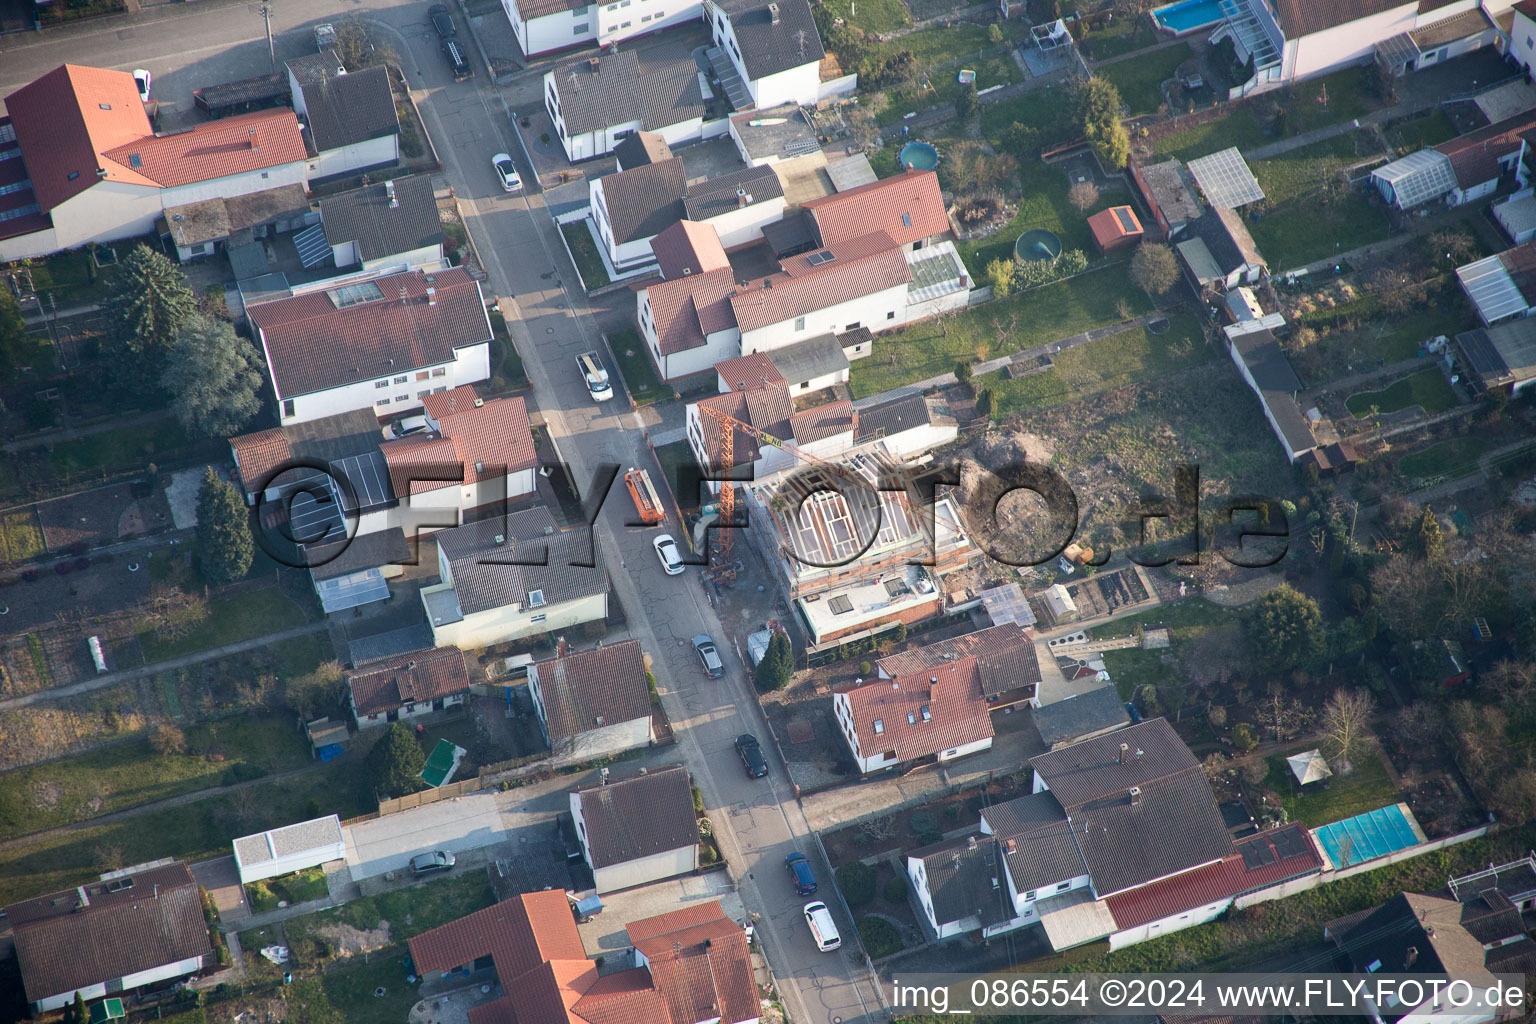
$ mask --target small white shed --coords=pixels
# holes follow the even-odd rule
[[[338,815],[331,815],[236,839],[232,845],[241,884],[279,876],[345,858],[345,841]]]

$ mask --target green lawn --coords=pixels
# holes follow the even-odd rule
[[[1118,90],[1132,117],[1156,112],[1164,102],[1159,86],[1166,80],[1173,77],[1180,64],[1191,59],[1193,54],[1187,42],[1171,46],[1096,69],[1095,74],[1113,83]]]
[[[984,106],[980,118],[981,133],[995,145],[999,145],[1006,130],[1015,122],[1033,127],[1049,136],[1067,117],[1069,104],[1066,87],[1057,87],[1027,93]],[[1046,138],[1045,144],[1057,140]]]
[[[144,736],[78,756],[57,759],[9,773],[0,789],[0,834],[13,836],[80,821],[189,792],[218,786],[238,764],[252,765],[268,772],[291,770],[310,763],[308,746],[290,722],[280,717],[240,716],[185,728],[187,753],[164,756],[155,753]],[[210,760],[206,755],[213,749],[223,760]]]
[[[57,443],[48,456],[48,466],[59,483],[67,483],[89,475],[120,474],[122,470],[152,461],[169,462],[171,456],[183,453],[190,454],[194,447],[208,448],[208,443],[195,446],[174,419],[164,419],[137,427],[131,431],[111,431]]]
[[[1244,152],[1276,140],[1266,135],[1250,107],[1246,105],[1221,118],[1173,133],[1158,140],[1153,149],[1158,157],[1176,157],[1184,162],[1235,146]]]
[[[905,4],[900,0],[823,0],[822,7],[829,18],[842,18],[846,23],[867,33],[886,33],[911,25],[913,20]]]
[[[1155,688],[1165,686],[1170,679],[1172,658],[1168,650],[1143,650],[1135,647],[1102,652],[1105,666],[1121,698],[1130,702],[1143,685],[1151,685]]]
[[[300,917],[286,923],[285,929],[290,939],[295,941],[312,933],[316,928],[337,920],[367,931],[379,927],[382,920],[388,922],[392,941],[402,942],[414,936],[494,903],[494,896],[483,870],[474,870],[351,901],[339,907]]]
[[[276,588],[262,589],[213,598],[208,603],[209,614],[206,620],[184,636],[174,640],[162,640],[149,631],[138,636],[147,662],[154,663],[299,626],[305,622],[305,612]]]
[[[104,299],[117,272],[115,266],[93,268],[91,255],[87,249],[81,248],[58,253],[32,263],[31,271],[34,288],[40,294],[48,292],[60,306]],[[126,256],[136,239],[116,244],[120,256]]]
[[[928,83],[885,90],[887,104],[877,115],[877,122],[883,126],[901,123],[905,114],[930,109],[952,103],[960,88],[957,67],[931,73]],[[962,67],[976,72],[975,84],[978,90],[997,85],[1007,85],[1019,81],[1021,74],[1016,64],[1006,54],[964,61]],[[899,150],[898,144],[892,152]]]
[[[560,229],[569,247],[585,289],[591,291],[612,283],[595,242],[585,220],[560,224]]]
[[[1283,205],[1257,222],[1249,222],[1250,231],[1272,274],[1277,275],[1385,239],[1391,231],[1384,209],[1372,206],[1361,192],[1351,191],[1326,204],[1315,198],[1299,199]]]
[[[1415,357],[1425,342],[1439,335],[1453,335],[1466,328],[1468,312],[1463,294],[1459,289],[1447,288],[1434,298],[1433,304],[1416,309],[1410,314],[1392,318],[1376,328],[1364,331],[1363,346],[1368,358],[1382,359],[1389,363],[1396,362]]]
[[[288,875],[256,881],[245,887],[247,898],[254,912],[258,914],[280,909],[280,905],[291,906],[327,897],[329,892],[323,868],[311,867]]]
[[[1119,18],[1105,27],[1087,32],[1080,43],[1086,57],[1095,60],[1104,60],[1155,44],[1159,37],[1145,16]]]
[[[0,517],[0,562],[18,562],[41,556],[47,552],[42,531],[34,508],[29,506],[22,509],[8,512]]]
[[[1299,83],[1293,87],[1295,100],[1287,115],[1286,130],[1289,135],[1298,135],[1331,124],[1361,117],[1371,109],[1372,104],[1362,91],[1360,68],[1350,67],[1331,74]]]
[[[1168,332],[1158,336],[1139,328],[1070,349],[1054,357],[1052,369],[1013,381],[996,372],[976,378],[974,387],[991,389],[994,401],[994,418],[999,420],[1017,412],[1024,412],[1087,398],[1121,386],[1158,377],[1205,362],[1213,356],[1205,341],[1196,318],[1188,314],[1175,317]]]
[[[1411,453],[1400,460],[1396,466],[1400,474],[1409,480],[1439,477],[1457,478],[1476,471],[1478,467],[1478,458],[1484,453],[1498,446],[1494,442],[1482,438],[1464,437],[1451,439]]]
[[[1309,744],[1266,759],[1269,766],[1267,785],[1281,795],[1283,805],[1291,821],[1298,821],[1311,829],[1396,803],[1400,797],[1379,757],[1370,747],[1362,747],[1353,760],[1354,770],[1347,776],[1337,775],[1338,765],[1330,760],[1336,774],[1326,781],[1326,788],[1310,787],[1300,794],[1284,758],[1313,748]]]
[[[1149,305],[1145,295],[1131,285],[1120,267],[1115,266],[979,306],[882,334],[871,356],[854,364],[851,383],[854,394],[859,397],[955,370],[956,361],[985,359],[1065,338],[1120,320],[1121,301],[1132,316],[1148,311]]]
[[[1269,201],[1277,205],[1319,192],[1325,177],[1358,159],[1354,138],[1346,134],[1298,148],[1269,159],[1252,162],[1250,166]]]
[[[949,27],[937,26],[910,33],[885,42],[874,43],[870,48],[871,55],[882,60],[903,51],[910,51],[923,71],[936,74],[938,67],[952,63],[978,59],[982,51],[992,47],[984,27],[964,21]]]
[[[1091,639],[1103,639],[1131,635],[1138,626],[1145,627],[1160,625],[1169,629],[1171,639],[1175,641],[1192,639],[1212,628],[1235,624],[1240,621],[1241,613],[1212,603],[1200,597],[1192,597],[1169,604],[1164,604],[1140,613],[1090,628],[1088,632]]]
[[[1455,137],[1457,133],[1454,125],[1444,111],[1437,107],[1425,116],[1404,119],[1392,123],[1386,131],[1390,142],[1405,155],[1428,146],[1433,146]]]
[[[966,265],[978,279],[984,274],[986,265],[994,259],[1011,257],[1016,240],[1025,230],[1048,229],[1060,237],[1064,249],[1082,249],[1092,260],[1096,255],[1086,217],[1068,201],[1069,183],[1066,175],[1060,167],[1032,161],[1020,168],[1019,183],[1022,193],[1015,216],[1007,226],[990,236],[970,241],[957,243],[956,247]],[[1088,211],[1089,215],[1125,199],[1123,194],[1105,192],[1095,206]]]
[[[641,336],[633,330],[623,330],[608,335],[609,346],[636,405],[648,405],[671,396],[673,391],[660,382]]]
[[[1432,368],[1415,373],[1380,390],[1358,392],[1348,397],[1345,404],[1351,414],[1358,418],[1370,417],[1373,406],[1378,414],[1388,414],[1418,405],[1426,415],[1441,412],[1456,406],[1456,398],[1439,369]]]

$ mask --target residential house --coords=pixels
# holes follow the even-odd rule
[[[541,505],[500,518],[480,521],[437,533],[440,582],[420,591],[436,645],[475,648],[605,621],[608,609],[608,581],[601,554],[588,531],[560,532],[550,512]]]
[[[247,884],[346,859],[346,842],[339,817],[333,814],[238,838],[232,842],[232,853],[241,884]],[[346,734],[346,725],[340,724],[342,735]]]
[[[542,733],[556,760],[582,762],[645,747],[651,740],[651,706],[645,660],[638,641],[632,639],[573,652],[561,642],[557,657],[533,663],[527,670],[528,687]]]
[[[1072,743],[1105,735],[1130,724],[1130,717],[1125,704],[1111,683],[1097,689],[1035,708],[1032,715],[1034,728],[1048,750],[1054,750]]]
[[[698,904],[628,925],[637,966],[599,977],[598,963],[587,960],[565,891],[547,890],[519,895],[413,937],[409,944],[411,958],[421,972],[448,972],[489,960],[503,995],[468,1010],[468,1024],[504,1024],[515,1019],[564,1023],[642,1021],[648,1024],[756,1024],[760,1010],[746,936],[741,926],[726,919],[717,902]]]
[[[490,379],[489,349],[492,333],[480,286],[462,267],[432,273],[411,271],[372,278],[339,278],[293,289],[292,296],[246,307],[278,400],[281,422],[285,425],[356,409],[370,409],[380,418],[415,411],[436,388],[452,388]]]
[[[994,734],[988,705],[982,694],[977,655],[971,655],[921,671],[864,683],[833,694],[834,717],[861,775],[930,760],[944,762],[991,748]]]
[[[651,240],[651,248],[663,279],[668,280],[722,270],[729,271],[729,262],[716,230],[713,226],[680,219],[663,230]]]
[[[287,66],[294,111],[304,120],[309,151],[307,178],[312,182],[396,165],[400,158],[400,125],[387,67],[379,65],[347,73],[333,49],[290,61]]]
[[[1464,291],[1472,302],[1485,326],[1490,326],[1505,320],[1526,317],[1536,305],[1536,242],[1530,242],[1456,268],[1456,273]]]
[[[909,393],[889,397],[877,396],[855,402],[855,446],[863,447],[879,441],[895,459],[916,458],[954,441],[958,436],[958,425],[945,400],[937,397]]]
[[[568,160],[580,161],[608,154],[625,136],[640,130],[658,133],[669,146],[702,139],[705,108],[696,65],[690,55],[675,54],[650,61],[643,68],[635,50],[623,50],[570,63],[544,74],[544,101]]]
[[[913,251],[940,240],[951,230],[936,171],[906,171],[892,176],[802,203],[800,207],[808,213],[815,240],[822,247],[883,232],[902,248]]]
[[[462,705],[468,696],[471,680],[466,658],[457,647],[447,646],[412,652],[362,666],[347,675],[350,709],[359,729],[381,727],[396,721],[406,721]]]
[[[1096,246],[1101,253],[1107,255],[1134,248],[1142,238],[1143,228],[1133,209],[1129,206],[1117,206],[1105,209],[1089,217],[1087,221]]]
[[[88,1001],[109,995],[125,996],[143,989],[160,989],[199,973],[213,962],[213,950],[203,912],[201,889],[186,863],[170,859],[106,873],[97,881],[4,907],[3,918],[10,930],[26,1000],[34,1014],[65,1008],[78,994]]]
[[[1018,623],[1005,623],[955,637],[927,644],[878,659],[875,664],[880,679],[917,675],[944,664],[974,655],[978,660],[978,672],[981,694],[993,711],[1024,704],[1037,705],[1036,694],[1042,676],[1034,642],[1028,631]]]
[[[295,183],[228,198],[218,197],[166,208],[154,227],[165,243],[175,248],[178,260],[183,262],[279,233],[300,230],[313,222],[314,214],[304,185]]]
[[[683,197],[683,208],[687,220],[713,225],[724,248],[734,249],[761,239],[765,225],[779,221],[784,215],[787,203],[782,182],[771,166],[745,168],[689,185]]]
[[[672,26],[697,21],[701,10],[700,0],[633,0],[633,5],[620,0],[603,3],[581,3],[576,0],[502,0],[503,6],[524,55],[529,58],[576,46],[596,46],[606,49],[619,42]]]
[[[1310,425],[1296,400],[1303,387],[1273,333],[1274,328],[1284,323],[1282,314],[1271,314],[1255,320],[1245,320],[1222,328],[1228,339],[1232,358],[1244,380],[1259,398],[1266,419],[1290,462],[1295,463],[1318,446]]]
[[[1518,0],[1507,13],[1510,20],[1508,31],[1509,38],[1506,53],[1511,60],[1529,72],[1536,60],[1536,0]]]
[[[620,141],[613,151],[619,172],[672,159],[673,154],[665,139],[659,134],[649,131],[638,131],[630,134]]]
[[[1479,392],[1502,390],[1513,396],[1536,382],[1536,321],[1526,319],[1509,321],[1490,328],[1480,328],[1456,335],[1457,363],[1468,383]]]
[[[686,766],[670,765],[579,787],[570,793],[570,809],[586,863],[593,872],[596,891],[603,894],[694,871],[699,867],[699,832],[693,804],[691,779]]]
[[[1522,975],[1536,967],[1536,945],[1526,933],[1520,915],[1509,899],[1495,887],[1479,894],[1465,894],[1461,900],[1445,889],[1433,896],[1404,891],[1378,907],[1328,922],[1323,935],[1336,944],[1358,975],[1446,975],[1472,983],[1471,1004],[1452,1004],[1442,991],[1430,988],[1417,1005],[1394,1001],[1371,1005],[1375,1019],[1392,1022],[1440,1020],[1450,1016],[1470,1024],[1511,1019],[1512,1008],[1487,1003],[1481,995],[1496,983],[1495,974],[1510,973]]]
[[[441,268],[445,255],[445,239],[430,175],[417,175],[391,179],[323,198],[319,202],[321,225],[337,268],[358,267],[367,272],[393,266]]]
[[[823,158],[816,129],[802,108],[792,103],[776,107],[754,109],[731,115],[728,132],[745,164],[751,167],[793,162],[803,158]]]
[[[1189,228],[1192,237],[1174,245],[1186,275],[1198,292],[1223,291],[1246,284],[1256,284],[1267,271],[1267,267],[1242,219],[1234,210],[1212,207]]]
[[[645,164],[611,175],[593,179],[589,186],[592,217],[611,263],[620,271],[653,261],[652,240],[664,229],[682,220],[713,227],[723,248],[744,246],[762,237],[763,225],[780,220],[786,207],[782,185],[772,167],[751,168],[687,186],[683,159],[675,158]]]
[[[1183,164],[1175,158],[1161,163],[1143,166],[1133,160],[1128,167],[1141,198],[1152,215],[1153,226],[1149,225],[1144,229],[1148,238],[1159,241],[1176,241],[1182,238],[1189,227],[1201,218],[1205,209],[1195,182]]]
[[[1408,209],[1439,198],[1451,207],[1492,195],[1506,175],[1513,173],[1520,187],[1527,183],[1524,158],[1528,148],[1524,136],[1536,126],[1536,111],[1529,111],[1421,150],[1384,165],[1372,172],[1372,180],[1382,196],[1400,209]]]
[[[824,335],[771,351],[771,355],[759,352],[723,362],[715,367],[718,390],[722,393],[737,391],[772,383],[783,383],[792,395],[815,393],[840,385],[847,385],[851,367],[843,346],[835,335]]]
[[[988,937],[1021,925],[1016,919],[1006,884],[1006,876],[998,842],[991,836],[971,833],[913,851],[906,855],[906,870],[933,937],[941,941],[978,930]]]
[[[807,0],[722,0],[706,8],[714,46],[727,58],[750,98],[750,106],[765,108],[791,103],[814,108],[821,97],[820,64],[826,55]]]
[[[6,119],[0,119],[0,155],[6,156],[0,182],[6,190],[6,219],[0,222],[0,261],[16,260],[94,243],[105,243],[152,233],[166,210],[215,199],[226,200],[306,181],[306,155],[298,121],[290,109],[267,110],[195,125],[186,131],[157,134],[152,128],[131,74],[66,63],[5,97]]]

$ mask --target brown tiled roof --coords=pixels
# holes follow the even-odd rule
[[[681,219],[663,230],[652,239],[651,247],[664,278],[668,280],[729,268],[729,263],[714,226]]]
[[[106,159],[136,171],[160,186],[171,187],[220,178],[306,160],[307,153],[297,119],[291,109],[280,108],[200,123],[182,133],[141,138],[102,153]]]
[[[107,180],[153,186],[155,181],[124,163],[102,159],[102,154],[119,146],[154,135],[131,73],[65,63],[7,96],[4,102],[18,139],[35,195],[45,213],[96,184],[98,167],[106,172]]]
[[[660,354],[669,355],[703,346],[709,333],[729,329],[733,324],[729,296],[737,289],[733,271],[728,267],[651,285],[648,292]]]
[[[682,160],[676,157],[656,163],[646,164],[600,178],[605,206],[614,241],[619,244],[655,236],[667,227],[684,218],[683,196],[686,190],[686,177]]]
[[[782,377],[778,382],[766,383],[745,390],[719,394],[701,400],[698,404],[747,423],[776,437],[786,438],[790,436],[790,419],[793,414],[793,403]],[[760,452],[760,445],[755,436],[736,430],[733,452],[736,466],[756,462]],[[710,416],[700,415],[700,422],[705,450],[711,453],[711,462],[715,461],[714,453],[719,451],[721,428],[719,421]]]
[[[1127,206],[1109,208],[1092,215],[1087,221],[1097,244],[1102,248],[1113,245],[1125,237],[1142,234],[1142,227],[1132,208]]]
[[[787,381],[767,354],[759,352],[716,363],[715,369],[719,379],[731,390],[745,390],[768,384],[782,384]]]
[[[262,485],[279,469],[292,461],[293,455],[286,435],[281,428],[273,428],[231,438],[230,443],[243,484],[248,492]]]
[[[587,850],[596,869],[698,844],[698,831],[688,770],[683,765],[671,765],[577,788],[585,828]]]
[[[631,639],[538,662],[535,667],[545,709],[546,726],[552,741],[573,737],[589,730],[648,717],[650,709],[643,654],[639,641]]]
[[[33,1002],[199,956],[211,958],[212,951],[198,885],[185,862],[178,862],[125,875],[132,882],[124,887],[122,880],[89,883],[79,888],[43,896],[5,908],[5,918],[12,928],[16,954],[28,1000]],[[76,910],[83,890],[85,906]]]
[[[1273,6],[1278,16],[1279,25],[1286,39],[1295,40],[1307,35],[1339,26],[1401,6],[1401,0],[1280,0],[1273,0]]]
[[[247,314],[262,333],[270,370],[280,396],[291,397],[452,361],[457,349],[489,341],[491,332],[478,283],[459,267],[429,275],[415,270],[374,280],[383,297],[339,309],[326,289],[248,307]],[[429,302],[427,287],[435,288],[435,298]],[[415,390],[414,380],[405,387]]]
[[[630,923],[627,927],[630,942],[648,959],[651,981],[665,999],[672,1024],[686,1024],[719,1018],[723,1024],[734,1024],[760,1016],[760,1008],[747,939],[742,926],[726,916],[718,901],[713,901]]]
[[[1536,20],[1536,0],[1519,0],[1513,7],[1514,10],[1527,17]]]
[[[430,433],[418,433],[383,443],[380,447],[388,469],[394,494],[399,497],[429,492],[449,485],[455,481],[462,482],[465,475],[472,467],[466,468],[453,441]]]
[[[994,736],[987,704],[980,690],[975,657],[965,658],[891,680],[877,680],[846,692],[860,749],[866,757],[894,750],[898,761],[903,762],[938,754],[944,750]],[[874,723],[879,719],[883,731],[876,732]],[[926,706],[930,718],[925,722],[922,712]]]
[[[412,652],[369,665],[348,675],[348,681],[356,714],[360,717],[396,709],[410,704],[430,701],[466,692],[471,684],[465,657],[458,648],[449,646]]]
[[[441,435],[451,441],[463,466],[464,482],[468,484],[506,474],[513,474],[538,466],[538,459],[524,399],[517,396],[482,402],[471,385],[462,385],[449,391],[431,395],[422,401],[426,412],[437,425]]]
[[[878,660],[877,667],[888,676],[899,676],[922,672],[952,660],[972,655],[977,657],[982,690],[985,695],[992,696],[1022,687],[1038,685],[1042,678],[1034,643],[1019,623],[1006,623],[950,639],[922,646]]]
[[[669,146],[661,134],[650,131],[637,131],[621,140],[614,150],[614,155],[622,170],[671,159],[673,155]]]
[[[802,270],[796,262],[805,257],[794,257],[784,262],[785,274],[771,279],[771,285],[763,285],[732,297],[729,302],[737,324],[743,332],[779,323],[883,290],[910,283],[911,275],[904,254],[883,231],[828,246],[835,258],[811,270]]]
[[[794,414],[790,421],[790,434],[798,445],[803,446],[842,433],[852,433],[855,417],[851,401],[847,399],[839,399]]]
[[[1500,174],[1499,159],[1521,150],[1523,133],[1536,127],[1536,110],[1528,111],[1442,143],[1434,148],[1449,158],[1458,183],[1464,190],[1497,178]]]
[[[900,245],[948,232],[949,223],[936,173],[932,171],[909,171],[835,194],[806,201],[801,207],[810,212],[822,244],[826,245],[882,230]]]

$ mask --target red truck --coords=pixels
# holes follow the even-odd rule
[[[648,525],[654,525],[662,522],[665,518],[665,512],[659,495],[646,470],[633,468],[625,474],[625,483],[639,515],[642,521]]]

